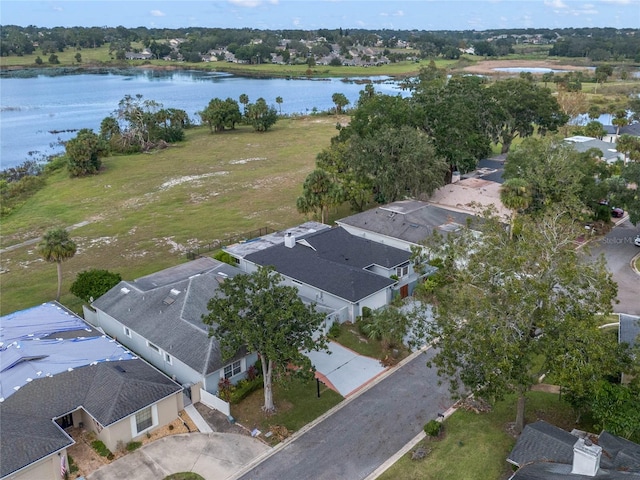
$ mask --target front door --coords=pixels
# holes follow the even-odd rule
[[[400,287],[400,296],[401,298],[405,298],[408,297],[409,293],[409,287],[408,285],[404,285]]]
[[[71,413],[64,416],[57,419],[56,418],[56,423],[63,429],[65,429],[73,426],[73,418]]]

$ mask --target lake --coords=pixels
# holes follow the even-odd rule
[[[359,82],[339,79],[308,80],[304,79],[261,79],[241,77],[228,74],[196,71],[171,71],[138,70],[121,73],[88,73],[52,76],[43,74],[28,78],[14,78],[0,77],[0,170],[16,166],[29,159],[39,159],[65,150],[60,143],[74,137],[78,129],[89,128],[98,133],[101,120],[111,114],[125,95],[143,95],[144,99],[157,101],[167,108],[177,108],[185,110],[194,122],[199,123],[197,112],[205,108],[212,98],[232,98],[238,101],[240,94],[247,94],[251,103],[261,97],[284,114],[308,114],[314,111],[327,111],[334,107],[331,97],[335,93],[343,93],[354,106],[364,85]],[[368,77],[374,84],[376,91],[387,94],[409,94],[402,91],[397,82],[385,77]],[[282,96],[283,103],[277,106],[275,99]]]

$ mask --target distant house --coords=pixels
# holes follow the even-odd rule
[[[608,134],[602,139],[606,142],[616,142],[620,135],[626,134],[631,135],[636,137],[640,137],[640,122],[635,122],[628,125],[621,127],[620,126],[619,135],[617,134],[618,130],[616,126],[610,125],[605,125],[604,127]]]
[[[143,52],[125,52],[125,59],[130,60],[148,60],[152,58],[153,54],[149,51],[145,49]]]
[[[616,146],[615,142],[608,142],[590,137],[582,136],[574,136],[563,139],[564,141],[572,146],[577,151],[581,153],[587,152],[588,150],[595,149],[600,150],[602,153],[601,160],[610,163],[614,163],[619,160],[624,160],[624,155],[616,150]]]
[[[437,231],[444,235],[459,230],[475,217],[472,215],[451,210],[421,201],[413,200],[402,200],[349,216],[336,221],[337,224],[353,235],[404,250],[411,251],[411,247],[421,247],[424,241]]]
[[[124,345],[185,387],[188,392],[194,386],[196,395],[200,387],[210,393],[217,393],[220,379],[228,378],[235,383],[245,377],[247,368],[257,362],[257,354],[240,352],[231,359],[224,359],[217,339],[209,334],[209,326],[202,323],[202,316],[208,314],[207,303],[213,296],[219,284],[241,272],[239,269],[208,257],[204,257],[193,261],[157,272],[133,281],[123,281],[92,303],[93,311],[85,307],[85,318],[93,325],[116,337]]]
[[[263,266],[273,266],[285,279],[285,283],[297,287],[301,296],[340,312],[339,321],[354,321],[364,308],[376,309],[387,305],[395,295],[408,296],[419,278],[414,272],[410,252],[352,235],[342,227],[333,228],[314,222],[309,222],[294,228],[264,236],[246,243],[231,245],[223,249],[235,259],[242,270],[252,272]]]
[[[0,479],[60,479],[62,467],[67,465],[67,448],[75,443],[67,430],[72,427],[87,429],[112,450],[176,419],[182,407],[182,388],[160,372],[132,354],[116,342],[91,328],[84,321],[54,302],[0,317],[0,364],[3,372],[0,378],[0,442],[2,457],[0,464]]]
[[[591,478],[606,480],[640,480],[640,445],[604,431],[597,437],[588,436],[582,432],[570,433],[543,421],[538,421],[525,427],[506,461],[519,468],[510,480],[538,480],[542,479],[565,480],[586,480]]]

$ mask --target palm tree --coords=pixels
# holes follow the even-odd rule
[[[512,211],[510,222],[510,239],[512,239],[516,216],[518,211],[526,209],[530,204],[532,199],[530,185],[524,179],[518,178],[512,178],[505,181],[501,188],[500,197],[503,204]]]
[[[57,290],[56,301],[59,301],[61,292],[62,274],[61,266],[62,262],[74,256],[76,252],[77,248],[76,244],[69,237],[67,230],[63,228],[55,228],[46,232],[42,240],[37,247],[37,251],[43,259],[49,262],[55,262],[57,266],[58,285]]]
[[[247,106],[249,102],[249,98],[247,94],[241,94],[239,97],[239,102],[244,106],[243,108],[245,116],[246,114]]]
[[[305,180],[303,187],[303,195],[298,198],[296,204],[297,208],[300,213],[319,213],[321,223],[324,223],[328,215],[328,209],[333,206],[338,205],[341,201],[341,191],[337,184],[333,182],[330,175],[322,169],[316,169],[309,174]]]
[[[283,100],[281,96],[277,96],[275,100],[276,102],[279,106],[279,113],[281,116],[281,105],[283,102]]]
[[[625,126],[629,124],[629,121],[627,117],[627,112],[623,109],[619,109],[614,113],[614,117],[612,123],[616,128],[616,138],[620,137],[619,136],[620,128]]]

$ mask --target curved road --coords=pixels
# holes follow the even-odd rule
[[[640,276],[631,267],[631,262],[635,255],[640,254],[640,248],[633,244],[634,237],[640,233],[640,227],[635,227],[625,218],[603,238],[591,244],[590,249],[591,255],[596,257],[603,253],[609,270],[612,274],[614,280],[618,285],[618,297],[619,303],[612,309],[617,313],[625,313],[635,315],[640,315]]]
[[[249,471],[232,478],[247,480],[297,480],[301,479],[354,480],[364,479],[399,450],[421,431],[426,422],[437,417],[438,413],[444,413],[452,404],[448,391],[448,384],[438,385],[438,378],[434,369],[427,368],[426,362],[434,353],[430,348],[425,354],[419,354],[364,392],[346,401],[344,406],[275,452]]]

